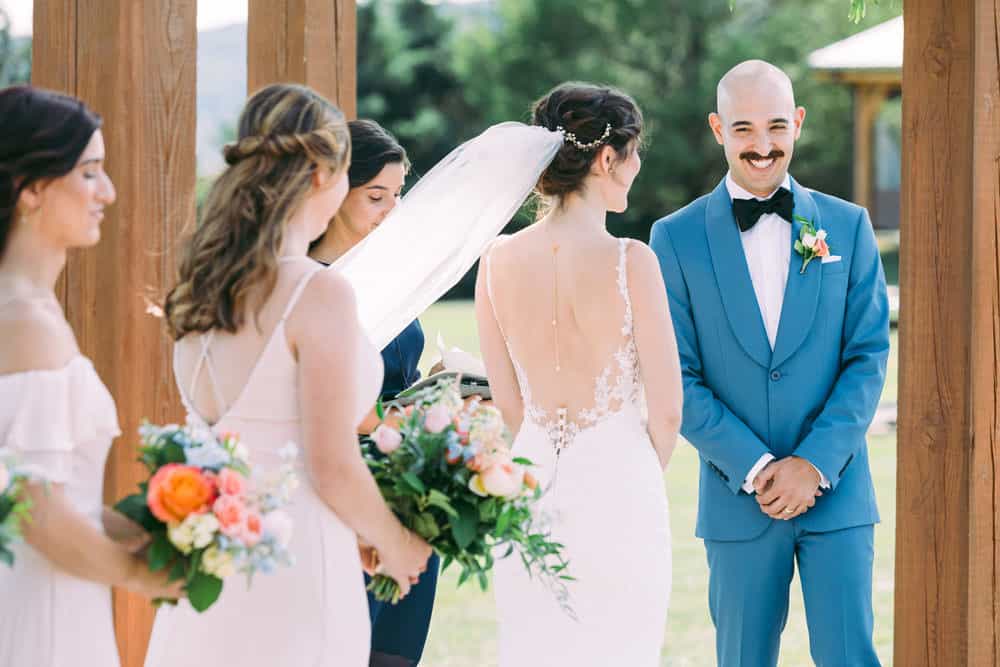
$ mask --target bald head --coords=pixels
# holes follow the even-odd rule
[[[717,112],[724,117],[728,116],[735,106],[742,102],[747,102],[756,98],[766,99],[790,110],[795,108],[793,88],[791,81],[785,72],[773,65],[761,60],[749,60],[736,65],[723,76],[717,87]]]

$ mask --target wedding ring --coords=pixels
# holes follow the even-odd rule
[[[782,511],[786,514],[790,514],[794,512],[793,508],[787,507]]]

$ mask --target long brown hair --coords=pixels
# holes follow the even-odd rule
[[[213,184],[204,205],[202,220],[181,251],[178,284],[168,293],[164,309],[169,333],[176,340],[193,331],[203,332],[218,328],[234,333],[242,326],[247,315],[247,298],[252,290],[261,289],[255,315],[271,293],[277,280],[278,254],[282,244],[285,222],[309,193],[314,172],[323,167],[337,173],[348,167],[350,156],[350,137],[345,119],[337,107],[310,88],[291,84],[275,84],[258,91],[248,100],[238,122],[238,140],[223,149],[228,166]]]

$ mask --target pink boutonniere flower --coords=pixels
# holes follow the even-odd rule
[[[810,221],[796,215],[795,219],[802,223],[799,236],[794,245],[795,250],[803,259],[800,274],[804,274],[809,263],[812,259],[830,256],[830,248],[827,241],[827,232],[822,229],[817,230]]]

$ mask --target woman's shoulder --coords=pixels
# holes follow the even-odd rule
[[[31,371],[59,370],[67,366],[79,353],[75,338],[58,304],[50,299],[22,298],[6,299],[0,307],[0,329],[4,332],[3,341],[0,345],[0,376]]]

